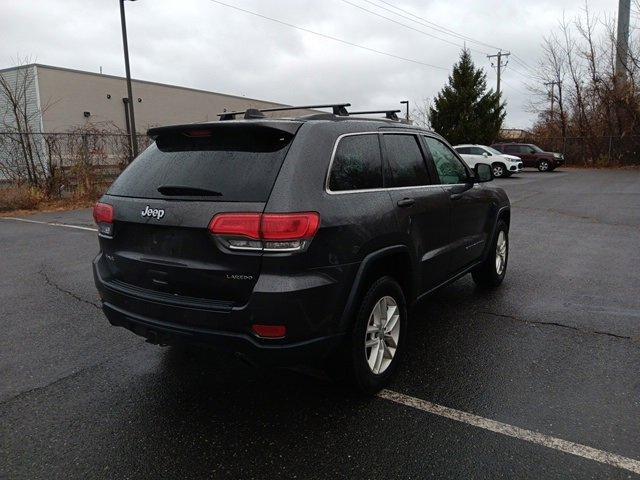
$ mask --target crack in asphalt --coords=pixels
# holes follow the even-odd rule
[[[77,370],[64,374],[60,377],[44,385],[35,386],[26,390],[19,392],[12,396],[0,401],[0,407],[3,407],[8,404],[18,400],[33,393],[45,390],[59,383],[69,379],[72,379],[90,370],[97,369],[111,361],[116,357],[130,352],[139,347],[145,341],[141,340],[140,343],[129,347],[123,348],[114,352],[106,358],[97,363],[85,366]]]
[[[46,284],[51,287],[71,297],[77,301],[90,305],[99,310],[102,310],[100,305],[89,300],[84,299],[75,293],[71,291],[65,289],[61,287],[52,280],[47,274],[44,269],[44,265],[38,270],[38,274],[42,276]]]
[[[590,330],[582,329],[578,327],[557,322],[548,322],[522,319],[513,315],[503,314],[487,311],[480,311],[479,313],[498,317],[511,319],[523,323],[533,325],[555,326],[556,327],[568,329],[586,334],[595,335],[602,335],[620,339],[636,341],[640,341],[640,340],[631,336],[620,335],[615,333],[595,330]]]

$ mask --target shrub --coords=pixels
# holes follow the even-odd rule
[[[14,186],[0,187],[0,211],[20,210],[23,209],[28,210],[35,209],[44,198],[43,194],[40,190],[24,185]]]

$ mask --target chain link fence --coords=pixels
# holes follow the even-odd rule
[[[67,133],[11,132],[0,132],[0,183],[5,186],[24,185],[41,190],[46,197],[67,194],[80,196],[100,194],[130,162],[131,152],[129,136],[124,133],[110,133],[90,131]],[[139,150],[144,150],[151,140],[145,135],[138,135]]]
[[[551,137],[531,136],[518,140],[509,139],[505,141],[512,141],[535,144],[546,151],[559,152],[564,154],[567,165],[590,167],[613,167],[640,166],[640,136],[621,136],[583,137],[578,136],[562,137]]]

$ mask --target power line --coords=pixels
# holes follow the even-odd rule
[[[433,26],[429,28],[439,29],[442,33],[446,33],[467,41],[490,48],[500,50],[501,48],[475,39],[466,35],[461,34],[453,30],[438,24],[416,14],[410,11],[403,9],[384,0],[378,0],[379,2],[389,6],[399,11],[419,19],[428,24]],[[364,0],[368,3],[373,3],[368,0]]]
[[[520,57],[516,54],[514,52],[513,57],[514,57],[514,61],[527,70],[531,71],[535,71],[535,69],[530,66]]]
[[[505,79],[503,77],[502,82],[513,90],[519,93],[526,95],[530,95],[530,93],[523,90],[519,88]]]
[[[274,18],[255,12],[248,10],[216,0],[208,0],[214,3],[254,16],[280,24],[292,28],[324,38],[328,39],[350,46],[382,55],[436,69],[448,71],[449,68],[439,66],[420,61],[415,59],[404,57],[368,47],[358,44],[336,37],[318,32],[302,27]]]
[[[460,39],[491,48],[502,50],[501,48],[481,41],[469,36],[461,34],[451,29],[447,28],[409,11],[396,6],[384,0],[376,0],[376,1],[390,6],[397,10],[406,14],[398,13],[390,9],[377,4],[370,0],[362,0],[367,3],[405,19],[409,20],[423,26]],[[524,60],[516,54],[512,52],[515,61],[526,70],[533,71],[534,69],[527,64]],[[529,76],[518,71],[513,70],[525,78],[530,78]],[[418,21],[410,17],[414,17],[422,21]],[[487,54],[485,51],[479,53]]]
[[[383,15],[368,9],[352,2],[348,0],[341,0],[342,2],[364,11],[368,13],[384,19],[408,29],[441,41],[460,48],[464,48],[464,45],[453,42],[416,28]],[[470,49],[478,52],[484,54],[488,53],[478,50]]]

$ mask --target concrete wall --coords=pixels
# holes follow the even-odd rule
[[[40,92],[40,100],[43,110],[43,126],[45,132],[64,132],[87,123],[114,122],[121,130],[126,130],[124,105],[121,98],[126,97],[126,83],[124,78],[39,65],[37,69]],[[282,104],[150,82],[134,80],[132,85],[135,108],[136,125],[138,132],[144,133],[150,126],[218,120],[216,114],[225,110],[243,110],[247,108],[263,108],[283,106]],[[308,111],[288,112],[290,116],[312,113]],[[86,110],[92,115],[86,118],[82,115]]]

